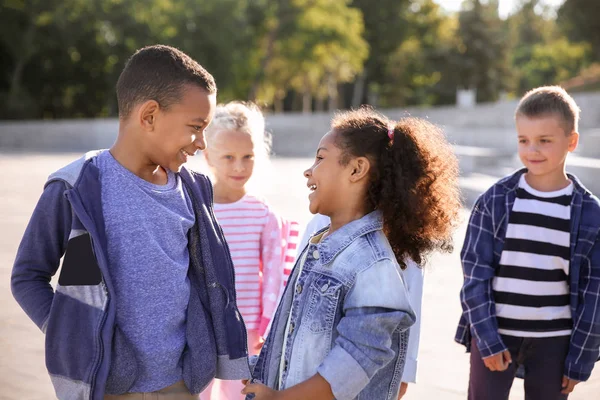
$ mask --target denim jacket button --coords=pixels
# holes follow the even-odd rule
[[[295,326],[293,322],[291,324],[290,322],[289,333],[290,334],[292,334],[294,331]]]
[[[296,287],[296,292],[297,294],[301,294],[303,289],[302,290],[302,286],[301,284],[297,284]]]
[[[313,254],[313,258],[318,260],[320,257],[319,252],[318,250],[314,250],[312,256]]]
[[[326,292],[329,287],[329,284],[328,283],[324,284],[321,288],[321,292],[324,292],[322,293]]]

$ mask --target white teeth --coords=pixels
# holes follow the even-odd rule
[[[315,189],[316,191],[317,186],[315,185],[311,185],[310,184],[309,189],[314,191]]]

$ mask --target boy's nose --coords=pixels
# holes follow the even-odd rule
[[[203,134],[199,135],[198,135],[194,141],[194,145],[200,150],[202,150],[202,151],[206,149],[206,143],[205,138]]]

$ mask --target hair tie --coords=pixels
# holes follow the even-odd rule
[[[394,136],[394,130],[393,128],[389,128],[388,131],[388,136],[390,140],[393,140]]]

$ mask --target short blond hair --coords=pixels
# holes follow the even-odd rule
[[[528,117],[537,117],[555,115],[559,117],[563,122],[567,135],[573,132],[578,132],[578,126],[580,109],[573,98],[560,86],[543,86],[528,91],[521,99],[516,110],[515,117],[523,116]]]

